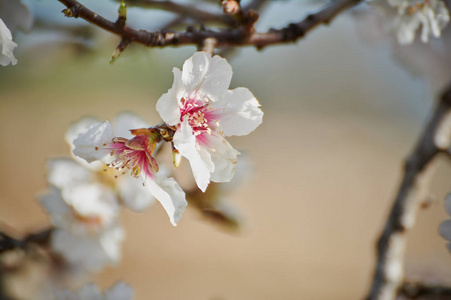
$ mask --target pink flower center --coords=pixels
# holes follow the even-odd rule
[[[118,170],[128,169],[131,171],[131,175],[138,178],[141,172],[152,178],[154,177],[154,173],[158,172],[159,167],[156,161],[152,156],[153,151],[155,147],[151,142],[148,136],[144,135],[138,135],[129,140],[124,138],[114,138],[113,143],[109,145],[111,152],[110,154],[116,159],[107,166],[113,167]]]
[[[181,115],[180,119],[181,123],[185,118],[188,118],[188,122],[193,130],[193,134],[197,136],[203,133],[211,134],[212,127],[220,125],[217,119],[216,111],[211,108],[208,104],[208,99],[202,100],[198,99],[195,97],[191,97],[187,99],[182,98],[179,104],[180,113]]]

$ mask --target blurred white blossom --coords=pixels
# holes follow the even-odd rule
[[[120,248],[124,235],[123,231],[118,222],[119,207],[115,197],[111,191],[100,184],[93,185],[80,185],[71,190],[62,190],[54,187],[40,198],[41,203],[51,217],[51,221],[56,228],[52,233],[51,244],[53,249],[74,265],[80,265],[86,270],[98,271],[106,265],[114,265],[120,260]]]
[[[3,21],[4,20],[0,19],[0,46],[1,50],[0,59],[0,65],[5,66],[9,65],[10,64],[14,65],[17,64],[17,60],[14,56],[13,51],[17,44],[12,40],[12,36],[10,31]]]
[[[90,283],[85,285],[79,290],[75,292],[68,290],[56,291],[54,295],[54,300],[130,300],[134,298],[134,291],[130,286],[123,282],[119,281],[112,287],[102,292],[100,290],[94,283]]]
[[[232,75],[232,69],[226,60],[218,56],[213,57],[205,52],[197,52],[184,63],[182,72],[177,67],[173,69],[174,83],[167,93],[161,96],[157,103],[157,110],[164,121],[176,130],[173,139],[173,144],[180,154],[189,160],[197,185],[204,192],[210,181],[219,182],[229,182],[233,176],[238,153],[223,136],[247,135],[262,123],[263,112],[259,109],[260,104],[250,91],[246,88],[237,88],[233,90],[228,90]]]
[[[127,178],[125,182],[122,178],[119,187],[121,195],[128,194],[124,199],[130,198],[134,199],[125,202],[137,210],[147,205],[147,195],[152,195],[161,203],[168,214],[173,225],[179,221],[187,204],[184,192],[173,178],[169,178],[158,172],[159,167],[156,161],[152,156],[156,146],[156,133],[150,129],[146,129],[144,124],[125,122],[125,118],[119,118],[114,127],[107,121],[95,124],[80,133],[73,141],[74,146],[73,154],[91,163],[103,162],[109,169],[120,171],[122,176]],[[129,185],[132,181],[135,185],[134,189]],[[136,186],[136,182],[139,182],[140,187]],[[145,189],[145,193],[140,191]]]
[[[442,29],[448,24],[450,19],[448,10],[443,0],[375,0],[367,2],[375,5],[376,8],[383,11],[386,16],[386,23],[391,25],[396,32],[397,39],[400,44],[411,44],[415,39],[417,31],[421,29],[421,41],[427,44],[431,35],[436,38],[440,37]]]
[[[14,65],[18,63],[12,51],[17,47],[17,44],[13,41],[12,32],[14,33],[17,28],[24,30],[28,30],[32,27],[33,20],[32,16],[27,6],[19,0],[0,0],[0,47],[1,51],[0,56],[0,65],[5,66],[10,64]]]
[[[428,43],[424,43],[419,39],[414,39],[410,45],[401,45],[394,35],[388,34],[394,20],[399,17],[397,9],[389,5],[387,1],[377,0],[369,1],[373,9],[363,6],[355,10],[353,14],[358,25],[357,29],[366,42],[371,43],[371,47],[379,46],[383,47],[387,46],[391,48],[394,57],[398,63],[413,75],[425,78],[429,85],[433,94],[435,94],[442,91],[451,79],[451,58],[448,54],[451,48],[451,28],[448,26],[442,30],[440,38],[436,39],[430,39]]]
[[[442,0],[388,0],[390,5],[398,9],[398,16],[395,22],[399,44],[409,44],[413,42],[417,31],[421,26],[421,41],[427,43],[431,34],[434,38],[439,38],[441,34],[441,30],[448,24],[450,19],[448,10],[445,4]]]

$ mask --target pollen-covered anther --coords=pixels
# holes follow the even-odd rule
[[[131,176],[138,178],[142,171],[145,176],[153,176],[152,174],[158,172],[159,168],[156,160],[151,156],[156,146],[156,142],[155,140],[158,135],[157,131],[150,129],[138,129],[136,130],[131,130],[133,134],[138,134],[130,140],[123,138],[114,138],[113,141],[111,155],[115,157],[115,160],[111,163],[111,167],[115,168],[115,169],[124,173],[124,169],[130,170]]]
[[[426,5],[423,3],[417,3],[413,5],[412,5],[407,8],[407,15],[412,15],[414,14],[423,8]]]

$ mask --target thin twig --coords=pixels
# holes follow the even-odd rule
[[[415,194],[418,184],[421,179],[421,174],[430,163],[441,151],[434,142],[434,138],[440,127],[442,121],[451,109],[451,86],[442,96],[424,132],[405,165],[404,175],[384,230],[377,243],[377,262],[372,285],[369,293],[367,299],[374,300],[378,299],[383,300],[395,299],[396,293],[402,282],[403,278],[403,264],[404,252],[406,241],[406,232],[414,225],[419,205]]]
[[[399,296],[403,297],[403,299],[424,299],[422,300],[431,299],[437,300],[440,299],[451,299],[451,287],[447,286],[433,285],[427,284],[420,282],[404,282],[401,287],[399,291]]]
[[[175,13],[179,15],[184,18],[189,18],[198,22],[203,23],[218,23],[227,25],[233,27],[239,26],[239,22],[234,18],[230,16],[223,14],[218,14],[199,9],[192,5],[185,4],[181,4],[170,1],[141,0],[127,0],[127,4],[130,6],[141,7],[156,9],[162,10]]]
[[[298,23],[293,23],[282,29],[272,29],[267,32],[263,33],[254,32],[250,35],[246,30],[241,27],[233,30],[225,29],[220,31],[204,30],[192,30],[185,32],[150,32],[143,30],[136,30],[128,26],[121,28],[114,23],[87,8],[75,0],[57,0],[67,7],[64,11],[67,17],[80,17],[97,26],[133,42],[136,42],[151,47],[181,46],[184,45],[202,45],[204,40],[208,38],[215,38],[218,42],[217,47],[230,46],[254,46],[260,49],[266,46],[285,43],[294,42],[305,35],[320,24],[328,24],[339,14],[349,8],[354,6],[363,0],[337,0],[323,6],[318,12],[310,14]]]

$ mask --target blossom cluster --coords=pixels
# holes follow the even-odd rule
[[[441,34],[441,30],[449,23],[450,18],[448,10],[443,0],[388,0],[389,5],[397,10],[398,15],[395,19],[394,26],[396,30],[398,41],[401,44],[411,44],[414,40],[417,31],[421,28],[421,41],[427,43],[431,35],[436,38],[439,38]]]
[[[71,145],[73,158],[52,158],[48,164],[48,180],[52,188],[39,199],[51,217],[52,223],[56,227],[51,240],[53,249],[65,257],[68,262],[91,271],[100,270],[103,266],[116,264],[120,258],[120,247],[125,235],[119,221],[120,205],[135,211],[143,211],[157,199],[168,214],[171,223],[175,226],[180,219],[187,204],[185,193],[173,177],[169,177],[170,168],[157,161],[156,154],[166,141],[171,143],[174,157],[174,165],[178,166],[181,156],[188,160],[199,190],[205,192],[210,182],[229,182],[233,177],[239,153],[224,137],[235,135],[247,135],[261,124],[263,114],[256,99],[247,88],[228,89],[232,75],[232,68],[224,58],[197,51],[183,66],[183,71],[174,68],[174,84],[157,102],[157,109],[165,123],[153,127],[132,112],[122,113],[111,122],[107,121],[102,122],[93,118],[85,118],[71,126],[66,134],[66,140]]]

